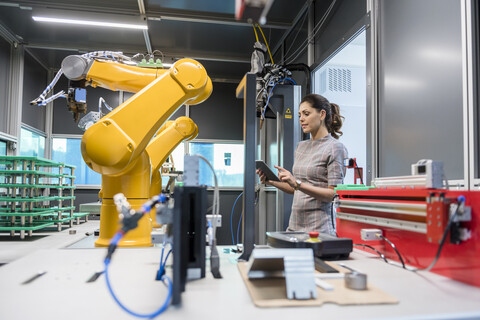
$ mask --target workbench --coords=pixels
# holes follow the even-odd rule
[[[254,306],[244,283],[237,268],[237,254],[227,253],[220,247],[222,279],[214,279],[209,271],[209,261],[207,260],[207,278],[188,282],[180,306],[170,306],[158,319],[306,319],[314,317],[320,319],[480,319],[480,289],[428,272],[414,273],[384,262],[376,256],[355,249],[349,259],[341,262],[368,275],[368,282],[400,300],[398,304],[386,305],[342,306],[328,303],[320,307],[260,308]],[[103,269],[103,262],[106,252],[106,248],[84,248],[74,245],[69,248],[39,250],[0,267],[0,307],[1,319],[134,319],[115,304],[107,289],[103,274],[95,282],[86,283],[93,273]],[[155,311],[163,302],[167,293],[166,287],[160,282],[154,280],[160,259],[161,247],[144,248],[119,248],[114,254],[109,271],[112,286],[121,301],[130,308],[139,313],[149,313]],[[47,272],[30,284],[20,284],[42,270]],[[167,265],[167,275],[172,272],[170,259]],[[94,243],[93,234],[90,241],[85,243]]]

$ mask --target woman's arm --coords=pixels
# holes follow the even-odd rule
[[[325,188],[314,186],[305,182],[302,182],[299,187],[298,190],[307,194],[313,197],[318,200],[328,202],[332,201],[334,196],[334,186],[328,186],[328,188]],[[295,177],[287,170],[283,168],[278,166],[273,166],[279,170],[279,178],[282,182],[280,183],[286,183],[291,191],[288,193],[292,193],[295,191],[296,181]]]

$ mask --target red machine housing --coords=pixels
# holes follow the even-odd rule
[[[390,189],[350,190],[336,190],[341,204],[342,200],[367,201],[369,206],[375,206],[375,203],[412,204],[424,204],[426,209],[424,216],[393,213],[380,209],[370,210],[340,207],[336,210],[340,217],[343,212],[360,218],[358,221],[347,220],[337,216],[337,236],[351,238],[355,244],[364,244],[372,246],[381,252],[389,259],[399,261],[398,256],[388,243],[383,240],[373,241],[362,241],[361,236],[361,229],[381,229],[384,237],[394,243],[406,264],[419,268],[425,268],[429,266],[436,256],[442,236],[448,223],[450,203],[456,203],[459,196],[465,196],[465,206],[471,207],[471,221],[461,222],[461,227],[471,231],[471,238],[456,244],[450,242],[450,230],[446,239],[439,259],[431,271],[461,282],[480,287],[480,191],[452,191],[440,189],[427,189],[423,188],[407,189],[394,188]],[[365,223],[361,222],[361,217],[367,217],[374,222],[375,217],[397,222],[408,221],[426,225],[426,233],[404,230],[396,227],[380,226],[374,223]],[[375,253],[370,249],[358,246],[356,248]]]

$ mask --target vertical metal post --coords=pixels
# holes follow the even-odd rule
[[[53,158],[52,144],[53,144],[52,138],[53,130],[53,101],[46,105],[45,125],[45,129],[46,139],[44,157],[51,159]],[[47,73],[48,77],[47,78],[48,83],[50,83],[53,79],[55,75],[55,73],[50,69]]]
[[[366,96],[367,110],[367,162],[366,183],[370,184],[372,180],[378,176],[378,157],[379,153],[378,146],[378,90],[378,50],[377,36],[378,20],[378,0],[367,0],[367,13],[370,19],[366,26],[366,70],[367,92]]]
[[[245,148],[244,163],[244,183],[243,208],[244,212],[242,221],[243,225],[243,253],[238,259],[248,261],[254,246],[255,236],[255,168],[257,135],[256,110],[256,75],[252,73],[247,73],[242,80],[236,90],[236,97],[244,100],[244,144]]]
[[[284,98],[278,100],[272,99],[272,103],[277,112],[277,142],[279,146],[279,150],[278,154],[279,158],[279,165],[292,172],[294,160],[294,155],[296,146],[300,139],[301,132],[299,123],[298,112],[299,105],[301,98],[301,86],[279,85],[275,88],[274,96],[281,96]],[[293,196],[277,190],[276,202],[277,206],[276,226],[277,230],[286,230],[288,225],[293,201]],[[276,101],[280,101],[283,105],[275,105]]]
[[[20,142],[20,138],[22,114],[23,81],[24,77],[24,46],[17,43],[14,43],[12,47],[10,74],[11,83],[10,84],[10,90],[8,108],[8,133],[13,136],[17,137],[17,142]],[[21,143],[17,143],[17,147],[14,153],[18,154]]]

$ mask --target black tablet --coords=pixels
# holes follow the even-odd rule
[[[268,180],[273,181],[280,181],[278,177],[270,168],[264,161],[260,160],[256,160],[256,169],[260,169],[266,176]]]

